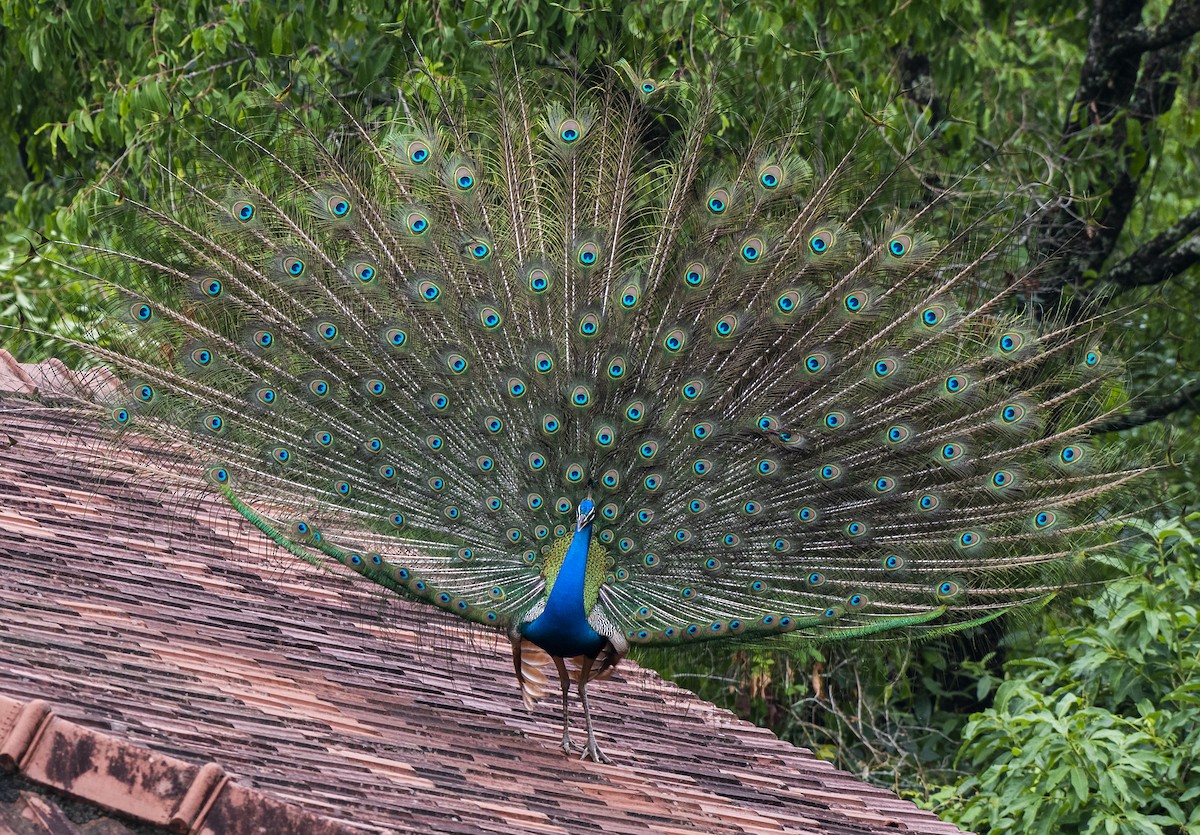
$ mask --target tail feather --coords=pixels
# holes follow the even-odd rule
[[[249,128],[210,119],[207,154],[184,171],[162,165],[173,201],[122,195],[110,246],[78,245],[82,266],[109,297],[113,311],[101,343],[84,346],[121,375],[126,387],[100,410],[113,426],[188,451],[203,479],[267,536],[304,559],[342,563],[396,592],[500,629],[515,624],[545,589],[541,560],[570,529],[576,505],[591,494],[608,565],[599,600],[607,618],[634,644],[803,632],[818,640],[961,628],[1042,599],[1069,578],[1081,549],[1097,543],[1109,494],[1141,475],[1085,441],[1118,406],[1120,365],[1099,351],[1104,321],[1038,321],[1017,309],[1018,294],[1049,267],[1016,251],[1020,226],[994,230],[999,206],[953,225],[954,188],[907,209],[903,160],[875,176],[863,164],[868,135],[829,165],[803,157],[803,132],[757,130],[748,150],[726,165],[712,131],[718,115],[711,85],[656,82],[625,65],[597,80],[559,72],[528,74],[497,64],[491,83],[459,100],[428,76],[377,126],[344,113],[340,130],[319,133],[288,107],[272,102]],[[661,143],[662,96],[677,95],[675,140]],[[528,672],[525,687],[544,691],[547,682]]]

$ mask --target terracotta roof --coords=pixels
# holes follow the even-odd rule
[[[4,835],[175,835],[168,828],[137,822],[122,821],[107,811],[85,801],[65,795],[18,776],[9,775],[0,769],[0,832]]]
[[[89,439],[70,436],[54,412],[11,399],[0,404],[0,768],[143,821],[185,832],[424,832],[639,833],[958,833],[959,829],[798,749],[628,662],[591,692],[600,740],[616,764],[603,766],[562,756],[555,699],[528,715],[516,690],[507,641],[421,607],[383,600],[366,584],[310,569],[246,530],[220,502],[183,502],[126,480],[86,471],[75,452]],[[0,350],[0,388],[62,386],[65,369],[36,366],[21,377]]]

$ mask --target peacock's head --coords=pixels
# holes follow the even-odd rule
[[[576,527],[577,531],[581,531],[593,522],[595,514],[595,505],[591,497],[581,500],[578,506],[577,523]]]

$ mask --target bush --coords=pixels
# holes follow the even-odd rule
[[[1128,521],[1126,528],[1144,533],[1126,544],[1121,557],[1106,558],[1128,576],[1111,584],[1094,599],[1077,601],[1087,615],[1082,622],[1042,638],[1037,655],[1008,662],[992,707],[973,716],[965,727],[957,760],[974,774],[934,793],[932,800],[940,814],[980,833],[1200,833],[1200,616],[1197,595],[1200,577],[1195,526],[1200,513],[1183,519],[1160,522]]]

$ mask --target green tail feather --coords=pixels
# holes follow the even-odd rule
[[[662,84],[625,66],[590,84],[562,73],[497,78],[444,113],[430,81],[378,125],[349,120],[332,137],[308,132],[299,113],[274,105],[258,117],[275,140],[219,122],[206,127],[228,151],[169,170],[174,198],[123,196],[110,245],[80,245],[81,264],[113,302],[103,340],[88,348],[128,386],[103,412],[115,429],[157,439],[188,456],[244,518],[275,543],[311,564],[341,563],[399,594],[499,628],[512,628],[543,597],[545,560],[571,533],[579,501],[592,495],[607,571],[595,605],[627,642],[645,645],[790,634],[814,640],[848,640],[883,634],[935,634],[985,623],[1011,608],[1035,604],[1071,578],[1074,554],[1097,540],[1112,492],[1139,475],[1087,443],[1088,430],[1112,412],[1121,367],[1100,352],[1100,323],[1036,322],[1016,311],[1015,289],[1049,267],[1015,253],[1016,230],[983,241],[985,224],[937,228],[949,205],[907,209],[899,174],[871,182],[857,148],[830,165],[804,156],[811,146],[799,131],[763,132],[739,155],[720,155],[712,138],[720,117],[702,84]],[[648,142],[664,101],[680,116],[667,150]]]

